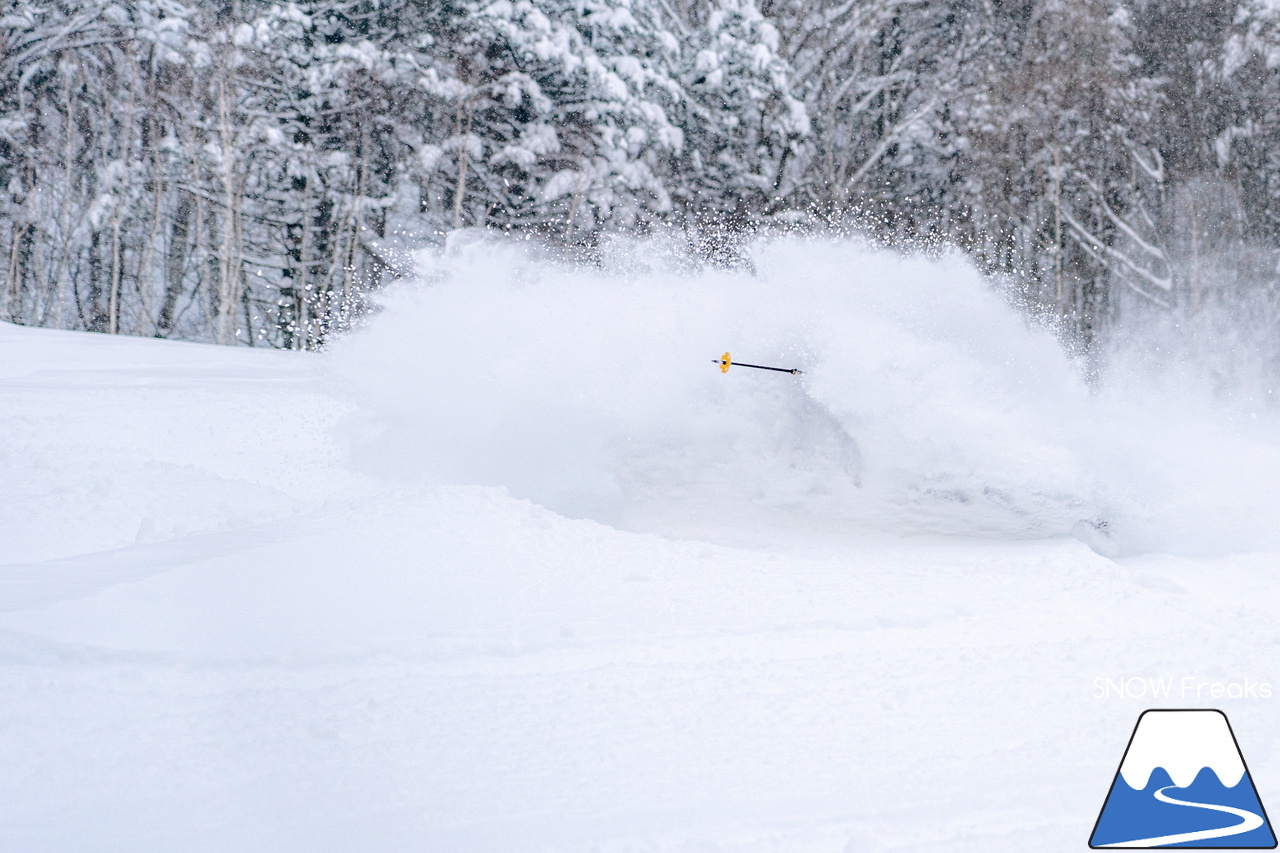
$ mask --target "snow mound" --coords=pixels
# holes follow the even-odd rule
[[[345,408],[313,383],[315,366],[296,354],[0,325],[0,542],[0,566],[41,561],[247,527],[292,516],[322,500],[353,492],[343,450],[329,435]]]
[[[1050,333],[1030,325],[961,257],[906,257],[851,241],[790,238],[758,243],[750,252],[750,271],[694,268],[658,243],[620,243],[611,262],[587,269],[543,260],[521,245],[482,239],[456,242],[443,254],[422,254],[418,279],[391,290],[367,329],[336,346],[331,364],[367,413],[355,443],[361,464],[381,474],[502,486],[565,514],[665,530],[735,519],[748,527],[766,517],[816,519],[861,530],[1025,537],[1076,534],[1104,553],[1249,547],[1273,536],[1268,518],[1280,505],[1280,454],[1269,419],[1246,421],[1183,386],[1162,395],[1122,383],[1092,393]],[[712,362],[727,350],[739,361],[802,368],[800,377],[735,368],[723,376]]]

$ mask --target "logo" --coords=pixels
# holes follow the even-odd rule
[[[1220,710],[1146,710],[1139,718],[1090,838],[1090,848],[1186,848],[1275,849],[1277,842],[1227,718]]]

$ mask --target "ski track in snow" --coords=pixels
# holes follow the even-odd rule
[[[1278,681],[1276,552],[1255,520],[1268,512],[1272,467],[1253,423],[1235,441],[1217,425],[1191,420],[1106,451],[1102,435],[1075,446],[1041,416],[1079,417],[1019,388],[1041,374],[1066,383],[1070,372],[996,300],[983,301],[961,267],[867,257],[858,274],[901,283],[903,299],[850,284],[872,306],[859,314],[840,301],[808,318],[828,295],[797,283],[795,313],[751,313],[752,282],[715,272],[700,291],[670,281],[597,282],[585,297],[575,274],[504,284],[519,264],[496,251],[444,271],[471,288],[394,294],[386,313],[330,357],[0,327],[0,849],[18,851],[798,851],[1046,851],[1083,849],[1135,717],[1151,700],[1095,699],[1095,678],[1140,675]],[[1279,790],[1269,702],[1230,704],[1264,802]],[[708,362],[727,347],[746,358],[744,340],[764,343],[745,360],[800,359],[807,378],[721,374]],[[1084,537],[1130,556],[1106,558],[1071,535],[1072,524],[1108,507],[1117,521]],[[1182,470],[1168,461],[1211,435],[1227,435]],[[840,249],[813,276],[841,276],[857,251]],[[436,347],[456,347],[453,373],[429,373]],[[452,320],[423,332],[423,308]],[[1155,520],[1153,505],[1177,516],[1176,531]],[[538,296],[506,310],[514,286]],[[761,277],[788,259],[763,257]],[[607,341],[602,362],[578,363]]]

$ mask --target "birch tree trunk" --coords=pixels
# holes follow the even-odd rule
[[[217,308],[216,342],[220,344],[227,344],[235,302],[237,272],[235,265],[238,210],[235,188],[234,166],[236,141],[231,127],[230,100],[225,79],[218,82],[219,138],[221,149],[221,178],[224,208]]]
[[[454,199],[453,214],[453,227],[458,230],[461,226],[461,218],[463,201],[466,187],[466,180],[469,162],[470,136],[473,116],[472,101],[469,95],[465,100],[466,104],[466,119],[464,128],[463,119],[464,99],[459,98],[456,125],[459,131],[458,142],[458,176]]]

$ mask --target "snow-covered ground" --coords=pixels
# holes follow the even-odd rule
[[[1123,373],[1091,393],[1048,335],[1029,328],[959,260],[906,260],[849,245],[782,241],[756,250],[753,273],[682,270],[655,246],[619,246],[612,273],[563,269],[508,247],[476,242],[422,263],[421,283],[394,288],[378,318],[322,356],[0,327],[0,849],[8,851],[1042,851],[1083,849],[1139,711],[1149,707],[1221,707],[1229,715],[1264,804],[1280,801],[1279,698],[1280,441],[1273,412],[1177,370]],[[1169,698],[1107,696],[1098,679],[1173,678]],[[802,367],[802,377],[714,367],[725,348],[742,360]],[[1269,683],[1271,698],[1211,695],[1247,683]]]

